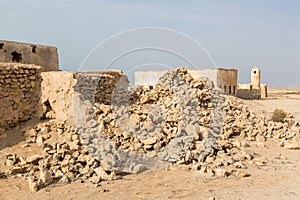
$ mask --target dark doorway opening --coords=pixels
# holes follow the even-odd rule
[[[33,45],[31,47],[32,53],[36,53],[36,50],[37,46]]]
[[[15,51],[11,53],[12,58],[12,62],[21,62],[22,60],[22,54]]]

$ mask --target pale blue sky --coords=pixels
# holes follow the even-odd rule
[[[256,65],[262,68],[262,81],[273,87],[300,87],[300,1],[294,0],[269,0],[235,1],[231,0],[217,1],[200,1],[192,0],[182,1],[176,0],[162,1],[154,0],[150,1],[134,0],[88,0],[84,1],[74,0],[54,0],[50,1],[34,0],[0,0],[0,39],[37,43],[56,46],[59,50],[60,66],[62,70],[77,70],[90,51],[98,44],[110,36],[129,29],[141,27],[162,27],[177,30],[190,36],[202,44],[211,55],[219,67],[239,68],[239,81],[245,83],[250,81],[249,73],[252,65]],[[176,67],[185,63],[177,59],[163,53],[159,56],[145,50],[142,55],[138,54],[129,56],[114,63],[120,67],[129,66],[143,65],[143,58],[149,62],[163,62]]]

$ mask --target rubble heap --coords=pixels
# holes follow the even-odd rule
[[[194,145],[200,155],[204,157],[212,147],[213,143],[221,132],[222,126],[221,122],[222,120],[223,109],[222,104],[224,104],[225,98],[220,91],[214,89],[213,84],[206,79],[195,80],[188,74],[186,69],[181,68],[164,75],[154,89],[140,87],[129,89],[126,80],[119,82],[114,93],[112,105],[106,105],[100,102],[96,102],[96,114],[100,123],[101,133],[116,145],[126,151],[136,151],[140,153],[157,152],[158,156],[163,160],[171,162],[178,162],[182,163],[188,150]]]
[[[44,150],[40,153],[28,158],[15,155],[7,155],[6,165],[11,169],[6,173],[8,177],[20,174],[27,177],[31,189],[36,190],[54,182],[66,182],[75,180],[88,181],[98,184],[103,180],[110,180],[119,178],[123,173],[139,173],[151,168],[157,162],[161,161],[178,165],[185,165],[192,169],[220,177],[234,175],[242,177],[249,176],[246,170],[248,164],[264,165],[266,160],[256,157],[247,151],[248,145],[264,145],[264,141],[269,138],[277,139],[281,146],[292,149],[299,149],[300,124],[291,115],[282,122],[274,122],[262,116],[256,116],[246,107],[236,102],[227,100],[220,90],[214,87],[213,83],[206,78],[195,80],[188,74],[186,69],[179,68],[164,75],[153,89],[142,87],[130,88],[126,78],[121,78],[114,87],[110,104],[107,99],[99,98],[92,104],[84,117],[90,120],[86,127],[66,126],[62,124],[57,125],[54,120],[50,120],[26,131],[27,143],[36,143]]]
[[[249,141],[254,141],[258,145],[262,146],[266,139],[271,138],[275,139],[279,144],[279,145],[289,149],[299,149],[300,147],[299,139],[300,135],[300,125],[298,121],[294,118],[292,114],[288,114],[283,122],[275,122],[269,119],[264,116],[256,116],[252,113],[251,113],[247,107],[241,104],[238,105],[237,102],[228,102],[226,108],[226,117],[224,123],[224,133],[221,138],[224,139],[233,138],[239,136],[245,138]]]
[[[28,157],[20,156],[13,154],[6,155],[6,165],[10,167],[6,174],[9,177],[23,176],[27,178],[31,190],[36,191],[52,183],[69,183],[70,181],[79,180],[84,181],[88,180],[93,183],[97,184],[104,180],[113,180],[118,178],[117,172],[112,170],[107,169],[102,166],[99,160],[94,159],[92,155],[88,151],[86,147],[81,145],[79,136],[76,129],[72,126],[56,125],[54,120],[49,120],[51,121],[44,122],[31,129],[28,129],[25,134],[27,144],[25,147],[37,144],[42,150],[41,152]]]

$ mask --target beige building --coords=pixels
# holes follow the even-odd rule
[[[224,90],[225,95],[233,95],[245,99],[258,99],[267,97],[267,85],[260,82],[261,76],[261,72],[258,67],[254,67],[251,71],[251,84],[238,84],[238,73],[237,69],[232,69],[216,68],[193,70],[188,70],[192,77],[196,79],[203,77],[206,77],[213,81],[215,85]],[[139,71],[135,72],[134,77],[135,85],[152,86],[158,82],[160,77],[164,75],[169,70],[157,70],[153,71]]]
[[[224,93],[234,95],[236,94],[237,84],[237,70],[235,69],[213,68],[209,68],[211,69],[188,70],[192,77],[196,79],[203,77],[206,77],[213,81],[215,85],[224,90]],[[158,82],[160,77],[164,75],[169,70],[157,70],[153,71],[139,71],[135,72],[134,77],[134,82],[135,85],[152,86],[156,84]]]
[[[251,73],[251,83],[249,84],[238,84],[238,86],[236,96],[240,98],[247,99],[257,99],[266,98],[267,96],[267,85],[265,84],[261,84],[260,80],[261,78],[261,72],[259,68],[255,66],[255,67],[252,68]]]

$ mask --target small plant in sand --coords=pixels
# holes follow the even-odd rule
[[[281,109],[275,109],[272,116],[271,120],[275,122],[284,122],[284,120],[287,116],[287,113]]]

